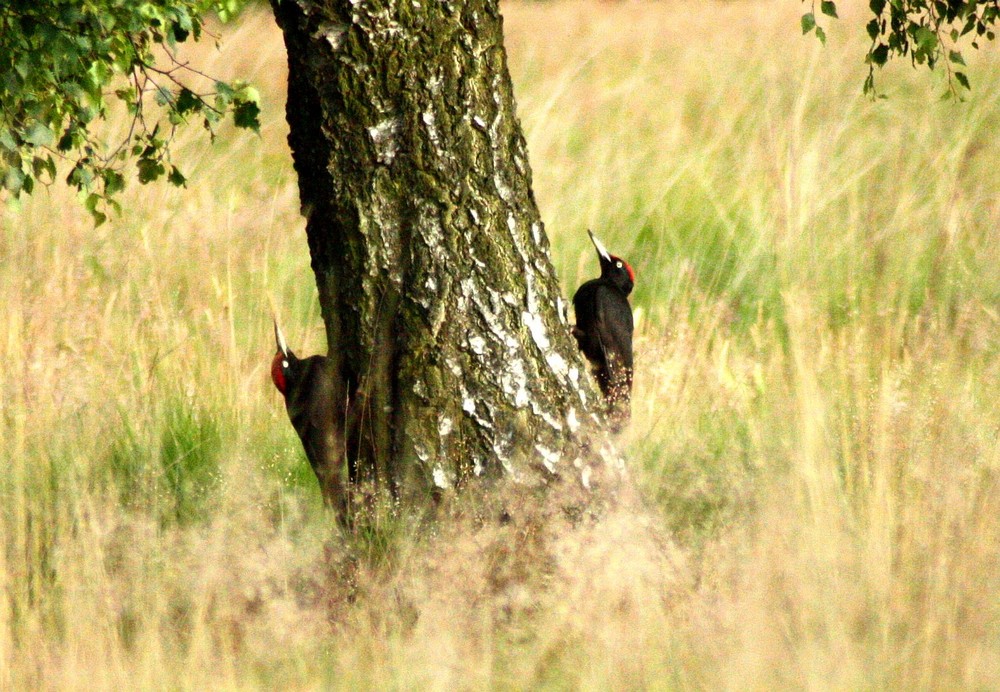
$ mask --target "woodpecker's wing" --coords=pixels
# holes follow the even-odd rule
[[[573,333],[576,338],[580,349],[588,360],[592,362],[604,362],[604,349],[600,341],[599,334],[596,324],[598,318],[596,300],[596,293],[600,284],[600,279],[595,279],[585,283],[578,289],[573,298],[574,310],[576,318],[576,327]]]
[[[599,279],[586,282],[573,297],[577,326],[577,338],[581,349],[590,360],[597,362],[606,361],[608,354],[613,354],[627,367],[632,368],[632,349],[633,317],[628,300],[622,292]]]
[[[615,354],[625,367],[632,368],[633,363],[632,346],[632,339],[634,327],[631,307],[627,299],[619,290],[606,286],[599,286],[595,293],[596,313],[598,317],[596,325],[605,350],[609,354]]]
[[[326,468],[335,463],[338,452],[338,403],[335,399],[335,387],[327,359],[321,356],[313,356],[301,361],[301,371],[293,389],[286,400],[290,419],[301,439],[307,455],[314,468]]]
[[[597,287],[594,295],[596,320],[593,326],[603,351],[603,366],[605,371],[606,385],[609,389],[625,388],[627,393],[631,388],[633,361],[632,339],[634,326],[632,312],[627,297],[615,288],[603,285]]]

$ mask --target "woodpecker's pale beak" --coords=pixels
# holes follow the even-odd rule
[[[283,335],[277,323],[276,319],[273,318],[274,330],[277,348],[281,351],[282,355],[287,359],[289,355],[289,351]]]
[[[598,238],[594,235],[592,231],[588,229],[588,233],[597,251],[601,258],[608,262],[612,262],[612,258],[610,254]]]

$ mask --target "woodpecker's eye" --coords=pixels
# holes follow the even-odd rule
[[[616,268],[620,269],[623,268],[623,264],[621,261],[617,261],[619,262],[616,262]]]
[[[289,366],[289,362],[286,360],[282,360],[282,364],[281,364],[283,369],[287,369]]]

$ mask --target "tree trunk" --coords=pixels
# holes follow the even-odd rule
[[[506,476],[531,482],[570,472],[585,482],[590,472],[583,442],[597,426],[597,396],[570,333],[544,230],[533,195],[525,141],[517,118],[503,44],[502,23],[497,0],[271,0],[284,36],[289,60],[287,121],[332,365],[337,374],[345,450],[352,477],[407,496],[455,486],[473,476]]]

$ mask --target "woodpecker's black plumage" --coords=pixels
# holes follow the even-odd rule
[[[344,449],[343,440],[343,406],[329,360],[325,356],[315,355],[301,360],[289,349],[276,321],[274,327],[277,350],[271,365],[272,381],[283,396],[289,418],[301,441],[310,464],[317,477],[325,502],[339,511],[339,519],[345,520],[347,498],[343,470]]]
[[[621,258],[610,254],[592,232],[588,232],[600,258],[601,277],[585,282],[572,298],[577,321],[572,333],[586,358],[593,364],[595,375],[602,392],[614,411],[624,418],[628,417],[633,371],[633,352],[632,348],[633,318],[628,298],[633,288],[635,277],[632,268]]]

